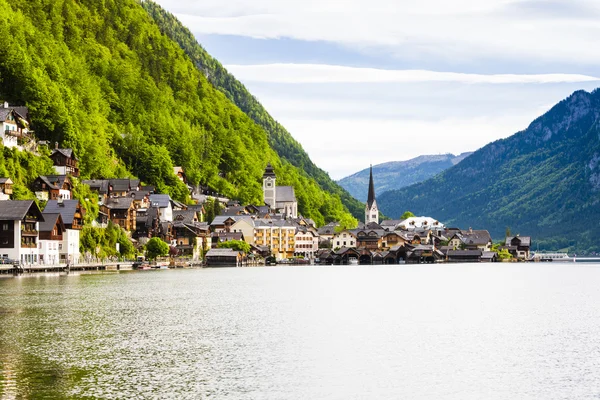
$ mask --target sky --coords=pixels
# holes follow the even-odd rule
[[[596,0],[418,0],[157,0],[159,4],[174,14],[194,33],[200,44],[229,70],[302,145],[315,163],[337,180],[372,165],[409,159],[425,154],[459,153],[476,150],[495,140],[507,137],[528,127],[529,123],[576,90],[592,90],[600,86],[600,53],[597,42],[600,32],[600,2]]]

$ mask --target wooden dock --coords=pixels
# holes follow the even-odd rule
[[[134,262],[130,261],[119,262],[94,263],[85,263],[68,265],[66,264],[38,265],[22,265],[18,264],[4,265],[0,265],[0,274],[11,274],[16,275],[32,273],[57,272],[84,271],[99,271],[103,270],[110,271],[123,271],[132,270]]]

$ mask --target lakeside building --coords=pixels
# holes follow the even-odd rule
[[[37,205],[33,200],[8,200],[0,202],[0,253],[3,259],[8,259],[18,261],[24,264],[35,264],[39,262],[39,251],[38,247],[39,231],[39,223],[44,221],[43,215]]]
[[[269,162],[263,175],[263,192],[265,204],[269,205],[272,210],[277,213],[280,212],[287,218],[298,218],[298,205],[293,186],[276,186],[276,175],[273,168]]]
[[[80,253],[79,249],[80,241],[80,232],[83,226],[85,211],[78,200],[62,200],[49,200],[44,209],[44,213],[53,214],[60,214],[62,220],[64,225],[65,229],[62,235],[62,239],[59,245],[60,263],[78,263],[80,259]]]

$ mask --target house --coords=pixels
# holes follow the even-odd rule
[[[56,143],[55,148],[52,152],[50,156],[54,164],[54,169],[58,175],[70,175],[74,177],[79,177],[80,175],[78,165],[78,161],[79,161],[74,152],[73,149],[67,148],[63,149],[58,147],[58,143]]]
[[[13,181],[9,178],[0,178],[0,201],[7,200],[9,200],[13,192]]]
[[[66,230],[60,213],[43,213],[44,221],[39,223],[39,263],[48,265],[59,264],[61,261],[60,252],[64,234]]]
[[[159,209],[159,217],[160,221],[173,221],[173,205],[170,196],[165,194],[151,194],[149,198],[150,207]]]
[[[196,260],[200,258],[200,250],[206,251],[209,247],[209,241],[206,239],[210,236],[208,224],[199,222],[197,215],[193,210],[186,211],[176,211],[174,215],[174,219],[171,225],[172,236],[171,243],[178,249],[179,255],[190,256]]]
[[[383,242],[383,237],[387,232],[378,225],[375,226],[379,226],[379,229],[369,229],[369,228],[361,230],[356,231],[357,242],[356,247],[360,249],[365,249],[375,251],[382,248]],[[369,223],[367,226],[371,226]]]
[[[27,107],[12,107],[5,101],[3,105],[0,109],[0,123],[2,124],[0,128],[0,136],[4,147],[11,148],[19,146],[19,140],[27,136],[29,132],[29,123],[27,119]]]
[[[352,231],[348,230],[343,230],[334,234],[332,240],[332,248],[337,249],[345,247],[346,248],[357,248],[357,234]]]
[[[313,230],[307,228],[307,227],[300,226],[296,228],[294,256],[301,256],[307,258],[313,258],[319,249],[319,237],[317,233]]]
[[[0,202],[0,254],[5,258],[19,261],[24,264],[37,264],[39,261],[39,251],[38,247],[39,231],[39,223],[44,221],[43,216],[36,203],[32,200],[13,201],[9,200]]]
[[[233,225],[237,220],[237,216],[216,216],[210,224],[210,228],[212,232],[230,232]]]
[[[234,266],[236,267],[241,266],[243,257],[241,253],[232,249],[223,248],[221,249],[210,249],[205,256],[206,260],[206,265],[210,267],[217,266]]]
[[[239,216],[234,220],[236,220],[229,228],[230,232],[234,232],[234,233],[238,232],[242,233],[246,242],[251,245],[254,245],[255,241],[254,232],[255,225],[254,224],[254,219],[250,216]]]
[[[136,210],[134,206],[133,199],[130,197],[117,197],[108,199],[106,203],[101,206],[101,211],[108,215],[110,221],[120,226],[128,231],[135,231],[136,227]]]
[[[85,211],[78,200],[49,200],[44,209],[44,213],[53,214],[60,214],[65,228],[62,240],[59,245],[60,263],[78,263],[80,256],[79,248],[80,240],[80,232],[83,227]]]
[[[234,240],[237,241],[244,241],[244,237],[242,233],[236,232],[237,233],[229,232],[212,232],[210,235],[211,240],[210,243],[212,248],[217,248],[220,242],[222,243]]]
[[[529,260],[530,256],[531,237],[527,236],[520,236],[519,235],[512,237],[507,237],[505,240],[505,244],[504,248],[508,249],[509,252],[516,258],[522,260]]]
[[[321,244],[328,243],[332,243],[335,232],[336,227],[340,226],[340,224],[336,222],[333,222],[321,227],[317,229],[317,232],[319,236],[319,241]]]
[[[382,237],[382,245],[381,243],[382,248],[389,249],[398,246],[402,246],[410,241],[404,234],[399,231],[390,231],[392,232],[385,233]]]
[[[179,180],[186,184],[187,184],[187,177],[184,171],[183,167],[177,166],[178,167],[174,167],[174,174],[177,176]]]
[[[92,191],[98,192],[98,199],[99,205],[103,205],[108,197],[109,193],[109,180],[83,180],[82,183],[88,185]]]
[[[449,240],[449,245],[455,249],[490,251],[492,244],[492,238],[487,230],[474,230],[470,227],[469,230],[455,233]]]
[[[67,175],[50,175],[48,176],[40,176],[32,183],[31,188],[38,200],[43,201],[62,199],[68,200],[71,199],[72,189],[72,185],[71,181]]]

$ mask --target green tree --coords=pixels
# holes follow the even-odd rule
[[[414,217],[416,216],[410,211],[406,211],[400,216],[400,220],[403,220]]]
[[[161,256],[165,256],[169,254],[169,245],[158,237],[152,237],[146,244],[146,256],[149,260],[153,260]]]
[[[231,249],[245,253],[249,253],[251,249],[250,245],[244,241],[236,240],[229,240],[231,241],[222,242],[217,245],[217,248],[231,248]]]

